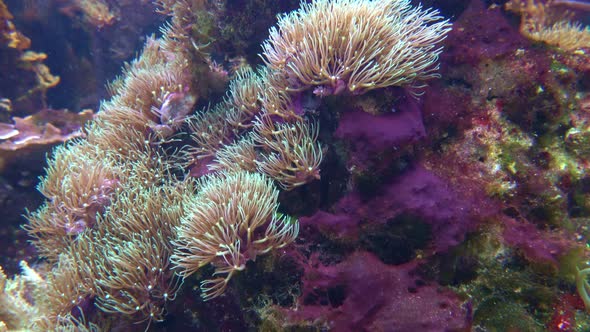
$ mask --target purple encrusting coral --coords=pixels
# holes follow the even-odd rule
[[[400,176],[390,180],[375,188],[369,199],[357,192],[352,192],[342,198],[331,208],[331,213],[320,211],[309,217],[300,218],[302,225],[313,225],[333,236],[344,238],[354,238],[358,236],[361,224],[377,224],[384,223],[401,215],[412,215],[417,219],[431,225],[433,237],[432,250],[437,251],[444,251],[456,245],[462,241],[465,234],[476,229],[477,225],[491,214],[491,210],[475,197],[469,197],[456,192],[446,183],[441,179],[421,166],[412,166]]]
[[[302,281],[301,299],[297,310],[284,310],[280,312],[290,321],[296,322],[315,321],[334,331],[456,331],[469,329],[471,319],[468,305],[458,296],[452,292],[427,283],[418,276],[415,271],[419,261],[393,266],[385,265],[369,252],[359,252],[351,255],[344,261],[334,265],[327,266],[321,263],[316,255],[303,261],[305,271]]]
[[[502,236],[507,245],[520,249],[527,258],[531,260],[556,266],[560,265],[560,260],[574,245],[571,239],[567,237],[572,235],[547,232],[540,231],[533,223],[520,222],[509,218],[504,218],[502,222],[505,227]]]
[[[348,145],[351,152],[351,157],[363,159],[354,162],[360,167],[367,164],[366,159],[375,154],[403,148],[403,147],[417,142],[425,137],[425,130],[422,121],[422,115],[417,106],[411,105],[407,108],[402,105],[398,111],[392,109],[390,113],[376,115],[368,113],[360,109],[347,111],[343,112],[339,120],[337,129],[334,134],[336,138],[341,139]]]

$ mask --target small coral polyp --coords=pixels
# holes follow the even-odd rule
[[[271,28],[269,40],[263,44],[265,62],[270,68],[285,72],[290,84],[287,89],[291,91],[305,90],[311,86],[320,86],[313,91],[322,96],[347,92],[354,94],[360,94],[369,90],[391,86],[403,86],[422,87],[424,81],[437,76],[438,57],[442,50],[438,45],[450,30],[450,24],[440,16],[436,10],[424,10],[420,7],[412,7],[409,1],[337,0],[333,1],[319,0],[308,4],[303,4],[299,10],[281,17],[277,28]]]
[[[188,203],[187,213],[177,228],[178,236],[175,253],[172,257],[172,261],[183,277],[189,276],[211,262],[216,268],[213,279],[202,281],[201,286],[204,300],[208,300],[222,294],[231,278],[236,272],[244,270],[246,261],[250,259],[254,260],[256,256],[285,246],[296,239],[299,229],[298,222],[278,214],[278,191],[267,177],[258,173],[239,172],[235,173],[224,173],[204,179],[201,191]]]
[[[258,171],[269,176],[277,181],[284,190],[290,190],[320,178],[320,165],[323,158],[322,148],[317,142],[319,130],[318,126],[299,121],[294,124],[280,124],[275,127],[267,122],[262,121],[255,124],[256,131],[253,136],[254,140],[266,149],[261,154],[260,160],[255,161]],[[272,126],[269,128],[264,126]]]

